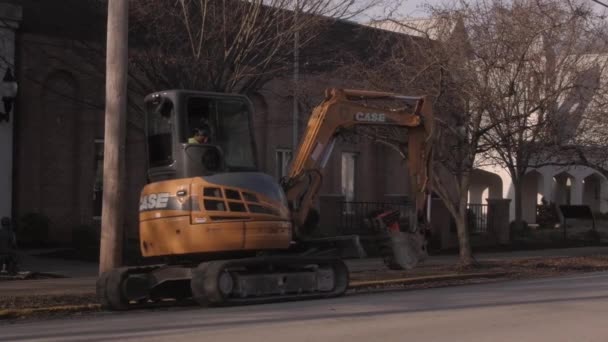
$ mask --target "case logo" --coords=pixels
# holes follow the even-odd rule
[[[355,115],[355,121],[372,122],[385,122],[386,118],[384,113],[369,113],[357,112]]]
[[[144,196],[140,199],[140,203],[139,210],[141,211],[157,209],[163,209],[167,208],[168,204],[169,197],[170,193],[159,193],[157,194],[151,194]]]

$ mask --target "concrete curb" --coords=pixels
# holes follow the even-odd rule
[[[408,285],[440,281],[461,280],[465,280],[479,278],[497,278],[505,276],[509,274],[508,272],[489,272],[485,273],[476,273],[454,274],[444,275],[428,276],[409,278],[388,279],[384,280],[364,281],[351,281],[349,285],[349,289],[357,289],[371,287],[393,285]]]

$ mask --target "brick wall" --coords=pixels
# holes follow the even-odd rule
[[[71,41],[50,37],[23,33],[18,36],[18,72],[20,91],[16,107],[17,117],[16,153],[15,158],[16,167],[15,208],[17,216],[32,212],[41,213],[49,217],[54,225],[50,237],[53,241],[62,242],[69,241],[72,228],[76,225],[91,223],[92,211],[91,205],[94,170],[94,139],[103,136],[103,112],[102,108],[103,85],[100,74],[90,65],[83,63],[83,58]],[[70,67],[78,64],[78,68]]]

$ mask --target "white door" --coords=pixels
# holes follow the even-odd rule
[[[290,149],[276,149],[276,171],[277,179],[280,180],[284,177],[288,175],[289,169],[289,165],[291,161],[292,157],[292,153]]]

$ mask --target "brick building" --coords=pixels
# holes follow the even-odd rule
[[[10,215],[16,219],[28,213],[38,213],[47,216],[51,223],[50,240],[55,243],[70,243],[74,227],[89,227],[93,230],[98,225],[101,207],[101,172],[103,163],[104,85],[104,59],[89,46],[104,44],[105,17],[94,9],[84,6],[85,2],[76,0],[0,0],[0,8],[7,6],[22,13],[14,41],[15,51],[15,68],[19,86],[14,116],[13,180],[11,208],[0,214]],[[363,140],[355,143],[338,143],[328,165],[321,194],[340,194],[352,201],[382,201],[389,195],[403,196],[407,194],[405,162],[386,147]],[[256,110],[254,121],[260,168],[266,172],[277,177],[284,175],[291,154],[292,136],[292,98],[289,80],[275,79],[258,92],[250,96]],[[140,189],[146,183],[145,142],[141,121],[130,113],[127,137],[127,225],[130,236],[136,236],[137,210]],[[358,53],[365,53],[371,45],[372,35],[358,35],[361,31],[385,34],[370,28],[363,28],[353,23],[336,22],[332,36],[323,37],[336,52],[340,47],[355,43]],[[345,85],[337,81],[324,79],[316,81],[319,99],[325,87]],[[309,113],[301,112],[299,127],[304,128]]]

